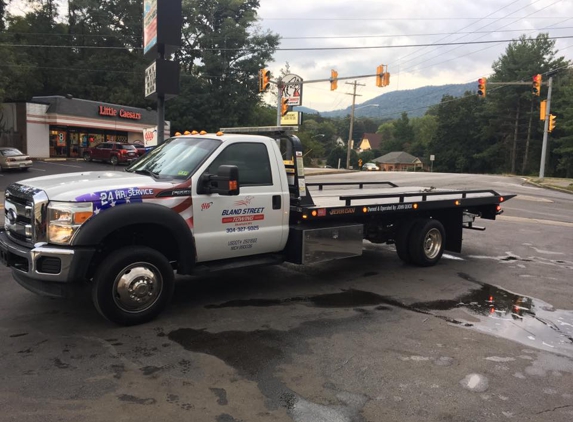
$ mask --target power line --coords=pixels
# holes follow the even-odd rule
[[[460,29],[460,31],[470,27],[474,25],[474,23],[479,22],[486,19],[500,11],[516,3],[519,0],[515,0],[509,4],[498,9],[477,21],[469,24]],[[401,66],[403,63],[400,61],[405,58],[415,54],[427,47],[424,47],[420,49],[410,53],[403,57],[399,57],[397,60]],[[448,35],[432,43],[436,45],[440,42],[448,38],[450,36]],[[455,41],[461,38],[465,37],[465,35],[454,40]],[[407,61],[406,62],[416,59],[415,58]],[[429,54],[427,52],[422,55]],[[415,57],[418,58],[419,56]],[[483,28],[477,28],[482,29]],[[539,1],[541,0],[536,0]]]
[[[428,18],[430,17],[422,18],[405,17],[395,18],[325,18],[303,18],[299,17],[285,18],[265,18],[261,17],[260,20],[269,21],[271,20],[276,21],[428,21],[469,20],[481,20],[486,18],[468,17],[442,17]],[[529,18],[538,20],[545,19],[553,19],[556,17],[552,16],[550,17],[541,17]],[[487,18],[493,20],[499,18]],[[503,19],[514,19],[512,18],[500,18]],[[521,19],[525,17],[520,17]]]
[[[485,28],[493,23],[497,22],[502,19],[510,16],[517,12],[522,10],[530,6],[529,3],[528,5],[514,11],[506,15],[501,18],[497,18],[494,21],[482,26],[477,29],[479,30]],[[428,54],[434,51],[439,50],[437,48],[430,51],[428,51],[405,62],[400,62],[400,67],[406,63],[410,62]],[[453,40],[455,42],[467,36],[465,35],[457,38]],[[497,10],[495,13],[515,3],[515,1],[509,5]],[[535,0],[531,5],[537,3],[542,0]],[[478,39],[482,38],[486,35],[484,35],[473,40],[475,41]],[[485,17],[488,18],[491,14]],[[511,24],[515,23],[515,21],[510,23]],[[441,53],[444,54],[446,53]]]
[[[485,31],[449,32],[398,34],[355,35],[340,35],[318,36],[299,36],[289,37],[281,36],[281,40],[323,39],[354,39],[377,38],[415,37],[464,34],[468,35],[473,34],[485,34],[502,33],[532,31],[542,31],[547,29],[560,30],[573,29],[573,26],[563,27],[555,27],[552,25],[547,27],[537,28],[531,28]],[[22,35],[20,36],[40,36],[44,37],[49,36],[61,37],[106,38],[117,38],[140,39],[144,37],[137,35],[99,34],[90,34],[76,33],[64,34],[41,32],[14,32],[6,31],[0,36]],[[564,20],[569,20],[573,18],[568,18]]]
[[[138,38],[140,39],[144,37],[138,35],[126,35],[108,34],[110,35],[102,34],[94,34],[72,33],[66,34],[50,33],[42,32],[44,33],[20,32],[12,32],[8,31],[2,33],[2,35],[32,35],[45,36],[76,37],[89,37],[122,38]]]
[[[459,48],[460,47],[455,47],[427,60],[431,60],[437,58],[446,54]],[[494,46],[488,47],[457,57],[456,59],[470,55],[485,50],[489,48],[496,47]],[[422,70],[435,65],[441,64],[452,61],[454,59],[450,59],[445,61],[439,62],[425,67],[417,70]],[[553,5],[561,1],[562,0],[558,0],[554,2],[537,11],[530,13],[532,15]],[[402,72],[406,73],[410,70],[416,68],[420,63],[417,64],[406,69]],[[500,29],[512,24],[519,20],[515,20],[515,21],[499,28]],[[480,43],[475,40],[478,40],[486,35],[477,38],[472,42]],[[504,40],[499,40],[499,44],[507,41]],[[552,37],[547,39],[553,39]],[[541,0],[537,0],[537,2]],[[561,23],[565,21],[561,21]]]
[[[0,47],[16,47],[21,48],[19,47],[36,48],[61,48],[84,49],[105,49],[128,50],[142,50],[142,47],[136,47],[122,46],[116,47],[112,46],[106,47],[108,46],[95,46],[73,45],[48,45],[26,44],[10,44],[0,43]]]
[[[400,34],[390,34],[368,35],[332,36],[311,36],[289,37],[281,37],[281,40],[317,39],[352,39],[375,38],[385,38],[406,37],[429,36],[465,34],[487,34],[500,33],[513,32],[536,31],[542,31],[546,29],[563,30],[568,29],[572,29],[573,27],[558,27],[556,28],[549,26],[550,27],[538,28],[519,29],[507,30],[481,31],[462,32],[428,33]]]
[[[513,39],[507,39],[505,40],[473,41],[432,44],[414,44],[394,45],[372,46],[359,46],[337,47],[310,47],[288,48],[276,48],[277,51],[318,51],[341,50],[355,50],[378,49],[403,48],[434,46],[463,45],[488,44],[496,43],[513,42]],[[130,47],[128,46],[122,47],[88,46],[76,45],[49,45],[15,44],[10,44],[0,43],[0,46],[9,47],[49,48],[62,48],[85,49],[115,49],[142,50],[142,47]],[[193,50],[210,51],[244,51],[255,52],[261,50],[254,48],[205,48]],[[569,36],[563,36],[549,37],[547,38],[553,40],[560,39],[568,39],[573,38],[573,35]]]

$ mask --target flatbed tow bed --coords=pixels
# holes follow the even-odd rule
[[[309,190],[315,204],[305,206],[293,207],[291,214],[295,220],[308,220],[318,216],[327,217],[333,217],[343,215],[358,215],[362,214],[375,215],[387,215],[392,213],[419,212],[435,209],[461,208],[477,212],[485,211],[487,215],[491,215],[491,207],[495,207],[497,215],[497,207],[502,202],[512,198],[516,195],[503,195],[493,190],[461,190],[420,187],[400,187],[391,182],[384,181],[380,182],[305,183],[307,187],[318,187],[318,190]],[[359,185],[359,189],[348,189],[340,190],[330,189],[324,190],[323,186],[334,187],[350,185]],[[390,185],[390,188],[370,189],[363,189],[365,185],[369,186],[378,185]]]
[[[259,127],[255,128],[221,128],[224,133],[235,133],[265,135],[276,140],[280,148],[288,178],[290,197],[289,238],[285,253],[285,261],[303,264],[360,255],[362,251],[362,239],[377,243],[395,244],[398,256],[405,262],[421,266],[429,266],[437,263],[444,251],[461,252],[463,228],[484,231],[484,227],[473,225],[476,218],[495,220],[496,216],[502,213],[501,203],[516,196],[503,195],[492,189],[466,190],[444,189],[432,187],[401,187],[390,181],[306,182],[304,171],[302,143],[293,133],[298,127]]]

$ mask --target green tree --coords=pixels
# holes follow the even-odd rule
[[[173,121],[175,126],[189,126],[213,131],[223,126],[248,125],[253,112],[260,101],[258,90],[258,72],[271,59],[279,40],[278,36],[268,32],[262,33],[256,28],[259,0],[222,0],[215,2],[206,2],[202,0],[183,0],[183,46],[176,56],[182,67],[181,95],[168,103],[167,117]]]
[[[437,157],[434,166],[435,170],[449,172],[483,172],[485,164],[482,159],[475,156],[489,147],[480,140],[480,127],[475,124],[476,116],[480,115],[482,104],[481,100],[471,93],[467,93],[464,97],[457,99],[445,95],[437,110],[437,126],[436,131],[429,144],[429,150]]]
[[[436,116],[430,115],[426,115],[418,118],[414,118],[411,120],[411,124],[414,134],[414,141],[407,152],[419,158],[428,158],[431,153],[428,149],[431,141],[436,134],[438,120]]]
[[[482,138],[495,137],[499,144],[494,149],[496,154],[502,154],[505,164],[497,171],[508,171],[515,173],[519,170],[526,172],[529,167],[538,168],[540,149],[534,142],[541,138],[540,128],[535,119],[538,112],[538,99],[531,95],[531,86],[505,86],[497,89],[493,88],[488,89],[488,95],[486,99],[488,106],[487,120]],[[493,63],[494,74],[489,78],[489,82],[499,82],[532,81],[533,75],[546,73],[550,70],[566,66],[568,62],[562,57],[558,57],[555,47],[555,40],[550,40],[547,34],[539,34],[535,39],[528,38],[524,35],[509,44],[504,54]],[[542,94],[547,91],[543,89]]]
[[[402,146],[397,150],[408,150],[410,146],[414,140],[414,132],[413,128],[410,123],[407,112],[403,112],[400,119],[396,120],[394,123],[394,137]]]
[[[552,169],[554,175],[569,178],[573,177],[573,71],[569,70],[556,77],[554,96],[551,105],[551,114],[557,115],[556,126],[553,132],[549,134],[553,142],[554,148],[552,148],[552,159],[548,162],[553,163],[554,170]]]

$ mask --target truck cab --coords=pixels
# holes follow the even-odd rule
[[[249,256],[264,256],[284,250],[288,240],[290,207],[293,190],[289,185],[278,141],[268,136],[218,133],[173,137],[131,165],[123,172],[84,172],[41,177],[24,180],[7,188],[5,200],[6,226],[0,233],[0,259],[12,269],[15,280],[28,289],[40,294],[55,297],[71,297],[88,285],[106,286],[94,292],[94,301],[99,311],[110,320],[125,324],[145,322],[165,305],[173,290],[173,269],[182,274],[191,274],[198,264],[214,261],[219,262]],[[151,262],[131,265],[144,257]],[[111,265],[116,274],[105,271]]]

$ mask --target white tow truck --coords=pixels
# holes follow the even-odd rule
[[[500,203],[515,195],[503,196],[493,190],[452,190],[418,187],[401,188],[390,182],[309,183],[305,181],[302,146],[299,139],[283,127],[225,129],[217,133],[204,133],[173,137],[129,166],[125,171],[81,172],[32,178],[10,185],[5,191],[5,228],[0,231],[0,260],[12,269],[13,278],[24,287],[39,294],[55,297],[69,297],[90,290],[96,309],[109,320],[122,325],[140,324],[156,317],[169,303],[174,290],[174,272],[187,275],[232,268],[288,262],[306,264],[361,255],[363,238],[375,243],[394,243],[399,257],[405,262],[421,266],[435,265],[445,250],[461,251],[463,228],[483,230],[473,225],[476,218],[494,219],[501,211]]]

